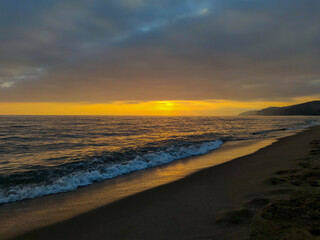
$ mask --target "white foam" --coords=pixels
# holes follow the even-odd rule
[[[46,195],[70,191],[77,189],[78,187],[90,185],[94,182],[100,181],[116,177],[125,174],[136,171],[161,165],[180,159],[192,156],[204,154],[220,147],[224,143],[220,140],[217,140],[209,142],[205,142],[201,144],[193,145],[186,147],[182,146],[178,147],[172,147],[164,151],[155,152],[136,157],[126,163],[120,163],[108,164],[97,169],[89,169],[86,171],[78,171],[55,180],[54,183],[47,185],[28,185],[11,187],[8,192],[0,191],[0,203],[7,203],[25,199],[29,199]]]

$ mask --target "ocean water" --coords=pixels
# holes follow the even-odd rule
[[[83,186],[132,172],[165,164],[188,157],[207,153],[221,147],[226,141],[239,141],[269,137],[276,132],[294,129],[300,129],[315,125],[320,122],[318,117],[164,117],[76,116],[0,116],[0,203],[2,204],[62,192],[71,191]]]

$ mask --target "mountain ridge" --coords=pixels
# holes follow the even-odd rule
[[[314,101],[307,102],[299,104],[298,104],[282,107],[270,107],[259,110],[253,110],[244,112],[239,114],[241,116],[293,116],[306,115],[315,116],[320,115],[320,103],[319,99]]]

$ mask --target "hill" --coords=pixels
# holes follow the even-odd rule
[[[255,111],[250,111],[244,112],[238,115],[247,116],[252,116],[256,115],[267,116],[277,116],[292,115],[290,116],[297,115],[320,115],[320,101],[310,101],[312,102],[308,102],[300,104],[292,105],[284,107],[270,107]]]

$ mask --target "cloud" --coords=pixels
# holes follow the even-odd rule
[[[182,1],[157,0],[151,1],[138,0],[132,1],[80,1],[58,2],[49,1],[32,10],[33,1],[29,7],[5,6],[8,10],[9,23],[1,23],[7,32],[0,39],[3,43],[0,49],[0,69],[0,91],[0,101],[83,101],[94,102],[117,101],[230,99],[235,100],[291,98],[318,94],[320,86],[308,82],[320,78],[320,52],[318,46],[320,39],[320,16],[317,11],[320,7],[320,2],[308,0],[302,2],[297,0],[267,1],[239,0],[217,1],[194,0]],[[21,14],[20,19],[14,19],[13,15],[19,10]],[[27,82],[22,76],[31,76]],[[44,72],[36,72],[40,67]],[[7,82],[9,87],[3,87]]]

